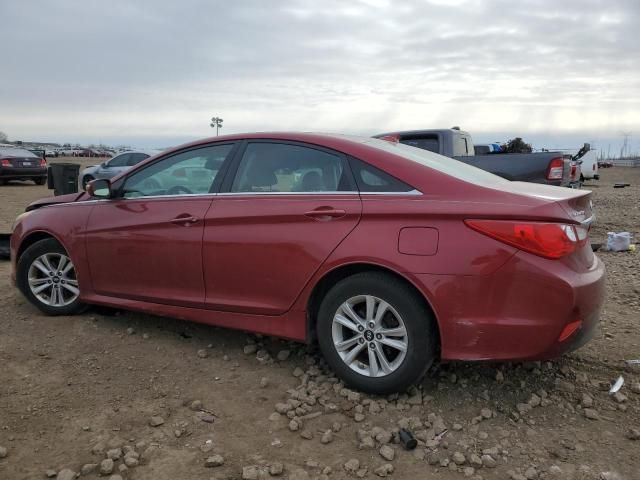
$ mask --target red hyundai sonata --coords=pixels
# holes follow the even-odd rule
[[[418,381],[434,360],[528,360],[550,358],[581,346],[590,338],[597,324],[604,296],[604,266],[591,250],[588,235],[593,210],[588,191],[509,181],[457,161],[421,149],[377,139],[318,134],[279,133],[224,136],[195,142],[152,157],[112,180],[92,181],[86,193],[50,198],[34,203],[17,219],[11,241],[12,273],[19,290],[45,314],[76,314],[87,304],[110,306],[311,342],[317,341],[328,363],[346,383],[365,392],[382,393],[399,391]]]

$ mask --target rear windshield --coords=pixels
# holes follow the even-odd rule
[[[31,152],[25,149],[19,148],[4,147],[0,147],[0,156],[5,157],[34,157],[39,158],[38,156]]]
[[[399,143],[393,143],[385,140],[375,139],[369,139],[366,143],[371,146],[404,158],[441,172],[464,181],[483,186],[494,187],[497,185],[510,182],[503,178],[483,170],[454,159],[437,154],[429,151]]]

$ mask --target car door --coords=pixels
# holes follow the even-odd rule
[[[189,306],[202,306],[204,299],[204,288],[201,251],[204,219],[213,198],[213,193],[219,186],[219,173],[234,144],[226,143],[192,149],[168,156],[134,170],[123,181],[116,198],[96,202],[89,218],[86,237],[87,252],[93,288],[98,294],[167,304]]]
[[[346,160],[341,154],[305,144],[268,141],[248,141],[236,157],[220,193],[206,216],[203,244],[203,258],[207,308],[230,311],[272,315],[280,314],[288,310],[309,280],[330,254],[358,223],[361,213],[361,202]]]

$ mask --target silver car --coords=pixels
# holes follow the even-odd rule
[[[149,157],[160,153],[160,150],[132,150],[117,154],[110,159],[98,165],[90,166],[84,169],[80,175],[80,181],[83,191],[87,183],[95,179],[109,179],[130,168]]]

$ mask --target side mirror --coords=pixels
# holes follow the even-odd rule
[[[104,163],[103,161],[100,165],[101,168],[108,168],[108,165],[106,161]]]
[[[88,183],[86,188],[86,192],[92,197],[102,199],[106,199],[111,198],[112,194],[111,187],[111,182],[106,179],[97,179]]]

